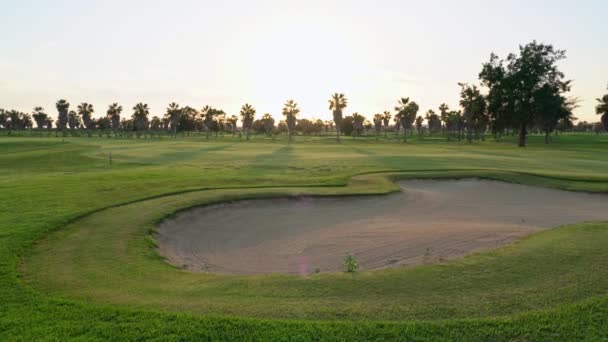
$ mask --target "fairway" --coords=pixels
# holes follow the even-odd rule
[[[467,144],[420,140],[403,143],[348,138],[340,144],[320,138],[299,139],[289,146],[282,140],[258,139],[248,142],[228,137],[223,139],[133,140],[78,138],[0,138],[0,188],[4,209],[0,215],[0,283],[4,304],[0,310],[0,337],[29,339],[61,337],[78,326],[88,327],[77,334],[86,338],[118,338],[186,336],[193,338],[236,339],[244,338],[272,339],[289,334],[307,339],[382,339],[409,335],[427,339],[476,339],[604,338],[608,304],[608,250],[608,224],[603,222],[570,224],[531,235],[508,246],[454,260],[411,267],[355,273],[328,272],[306,275],[220,275],[191,272],[169,264],[159,256],[153,233],[160,221],[188,208],[234,200],[292,196],[334,196],[331,201],[350,200],[337,195],[372,195],[392,199],[399,180],[427,178],[440,179],[471,178],[488,179],[552,189],[608,192],[608,142],[604,136],[560,136],[553,145],[542,145],[542,137],[532,137],[529,149],[517,149],[510,141]],[[461,205],[466,198],[451,198]]]

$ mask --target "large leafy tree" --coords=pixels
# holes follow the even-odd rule
[[[550,134],[561,125],[570,128],[574,126],[573,121],[577,120],[576,119],[573,114],[573,110],[577,107],[577,99],[568,99],[559,93],[560,92],[550,88],[549,85],[546,85],[537,92],[536,105],[539,107],[538,114],[535,118],[537,128],[544,132],[545,136],[545,143],[550,144]]]
[[[120,124],[121,118],[120,116],[123,109],[124,108],[117,103],[112,103],[114,104],[109,105],[106,113],[106,117],[110,120],[111,127],[115,135],[119,128],[120,128]]]
[[[47,123],[48,115],[43,111],[45,110],[41,107],[35,107],[32,116],[35,121],[37,125],[38,129],[44,129]]]
[[[165,117],[168,119],[171,131],[172,131],[174,138],[177,136],[177,130],[178,124],[182,115],[182,110],[178,104],[174,102],[173,102],[168,105],[168,106],[166,110]]]
[[[69,109],[70,103],[63,99],[60,99],[56,104],[56,108],[58,112],[58,116],[56,124],[58,130],[65,131],[68,125],[69,117]]]
[[[558,96],[570,90],[570,82],[566,81],[564,75],[559,69],[557,63],[565,57],[565,51],[556,49],[552,46],[534,41],[524,46],[520,46],[518,54],[510,54],[503,60],[493,53],[491,56],[489,62],[485,63],[479,75],[482,84],[488,88],[488,110],[492,119],[500,124],[498,128],[511,127],[519,132],[519,147],[526,147],[527,137],[529,127],[535,123],[542,112],[546,110],[543,106],[538,105],[542,97],[546,97],[545,89],[550,89]]]
[[[131,118],[133,127],[136,131],[137,136],[139,137],[141,133],[147,131],[149,127],[149,120],[148,118],[150,109],[148,105],[143,103],[137,103],[133,108],[133,113]]]
[[[602,115],[601,117],[601,121],[603,125],[605,130],[608,130],[608,93],[601,98],[597,99],[598,103],[596,107],[596,112],[598,115]]]
[[[331,110],[333,115],[333,119],[335,124],[336,130],[336,136],[338,143],[340,140],[340,133],[341,123],[343,119],[343,111],[347,106],[347,99],[344,94],[334,93],[329,100],[329,110]]]
[[[299,114],[300,110],[297,103],[294,100],[290,99],[285,104],[283,108],[282,113],[285,117],[288,133],[288,142],[291,143],[292,141],[292,135],[295,130],[297,115]]]
[[[243,127],[245,131],[247,141],[248,139],[249,141],[250,133],[250,132],[253,127],[253,123],[255,116],[256,112],[255,108],[251,105],[247,103],[247,104],[243,105],[241,108],[240,114]]]
[[[398,105],[394,108],[397,113],[395,116],[398,120],[403,129],[403,137],[405,143],[407,140],[407,129],[412,127],[417,115],[419,108],[418,104],[408,98],[402,98],[398,101]]]

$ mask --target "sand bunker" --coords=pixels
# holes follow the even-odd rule
[[[428,263],[452,259],[476,252],[497,248],[529,234],[560,225],[586,221],[608,220],[608,195],[579,193],[474,179],[444,181],[420,180],[399,182],[402,192],[385,196],[342,198],[311,198],[248,200],[193,209],[164,222],[159,226],[157,236],[160,252],[171,263],[191,271],[230,274],[290,273],[303,274],[341,270],[343,257],[349,252],[355,255],[364,270]]]

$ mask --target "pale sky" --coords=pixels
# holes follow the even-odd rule
[[[43,106],[49,114],[56,116],[55,101],[66,98],[74,107],[81,102],[94,103],[97,117],[104,115],[109,103],[120,102],[126,110],[122,114],[129,116],[135,102],[149,103],[153,115],[162,115],[168,103],[173,101],[197,108],[210,105],[237,115],[241,105],[247,102],[255,106],[259,117],[267,111],[279,119],[283,102],[293,97],[300,105],[303,117],[329,119],[328,98],[333,92],[344,92],[350,101],[346,114],[356,111],[370,118],[376,113],[393,109],[399,97],[410,97],[421,105],[420,115],[444,102],[455,108],[458,104],[459,82],[475,83],[482,65],[493,50],[502,57],[534,39],[567,50],[567,59],[560,64],[567,77],[574,80],[572,95],[582,100],[575,116],[585,120],[600,120],[594,113],[595,99],[605,93],[608,82],[608,26],[606,20],[608,0],[538,0],[494,1],[490,0],[432,1],[381,0],[371,1],[307,0],[303,1],[275,0],[174,1],[0,0],[0,107],[30,112],[34,106]]]

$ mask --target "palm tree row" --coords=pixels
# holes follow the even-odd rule
[[[397,102],[394,116],[390,111],[374,114],[371,122],[357,112],[345,117],[344,112],[348,104],[346,96],[340,93],[331,94],[329,101],[329,108],[332,112],[333,120],[323,122],[319,120],[297,119],[300,111],[296,102],[292,100],[286,101],[282,113],[284,118],[275,129],[275,120],[269,113],[265,113],[261,119],[255,120],[256,110],[251,104],[244,104],[240,111],[241,129],[248,141],[252,132],[272,135],[285,130],[290,143],[296,131],[306,134],[318,134],[322,132],[335,131],[337,141],[344,135],[360,136],[363,132],[374,130],[377,137],[383,133],[385,137],[390,130],[402,132],[402,139],[407,142],[408,132],[412,135],[414,126],[419,135],[424,133],[423,121],[427,123],[426,129],[429,134],[447,133],[447,139],[465,139],[470,142],[474,139],[483,139],[487,131],[498,123],[492,122],[487,110],[486,100],[477,87],[461,84],[461,105],[464,111],[451,111],[445,103],[439,106],[439,115],[431,109],[427,111],[424,117],[417,115],[420,107],[408,97],[400,98]],[[117,103],[109,104],[105,116],[97,119],[93,117],[95,110],[92,104],[84,102],[78,105],[75,111],[70,110],[70,103],[65,100],[60,100],[55,104],[58,114],[55,123],[57,130],[64,133],[68,130],[84,130],[89,137],[96,130],[111,131],[116,135],[122,132],[133,132],[139,136],[150,130],[170,132],[175,137],[178,132],[203,131],[209,136],[211,132],[219,133],[227,131],[234,134],[238,131],[237,123],[240,118],[235,115],[227,116],[224,111],[207,106],[198,111],[188,106],[182,107],[174,102],[170,102],[163,117],[155,116],[149,119],[150,109],[147,104],[139,103],[133,107],[133,112],[130,118],[121,118],[123,107]],[[42,107],[35,107],[32,114],[0,110],[0,127],[12,130],[34,129],[34,122],[39,130],[52,128],[53,121]],[[602,124],[608,127],[608,94],[598,100],[596,112],[601,115]],[[391,118],[394,118],[395,125],[391,127]]]
[[[428,134],[447,133],[448,140],[454,139],[461,140],[465,138],[469,143],[474,139],[483,140],[488,129],[498,138],[503,134],[509,134],[509,127],[504,118],[496,115],[491,110],[492,100],[482,94],[475,85],[461,84],[460,105],[463,111],[452,111],[445,102],[438,107],[439,115],[431,109],[427,111],[424,117],[418,115],[419,105],[408,97],[401,97],[394,108],[396,113],[392,115],[390,111],[374,114],[371,122],[357,112],[345,117],[344,112],[349,102],[343,93],[333,93],[329,100],[329,109],[332,113],[334,119],[329,121],[298,119],[300,111],[295,100],[288,100],[283,107],[282,113],[284,118],[275,129],[275,121],[269,113],[265,113],[261,119],[255,120],[256,109],[250,104],[244,104],[240,111],[240,118],[245,136],[248,141],[252,132],[271,135],[285,131],[290,143],[296,131],[308,134],[328,132],[335,128],[336,139],[339,143],[341,134],[357,136],[373,128],[377,136],[384,132],[385,138],[390,128],[390,120],[394,119],[393,131],[402,131],[403,141],[407,141],[408,133],[412,134],[414,125],[419,135],[424,133],[423,122],[426,121]],[[150,109],[147,104],[139,103],[132,108],[133,112],[130,118],[121,118],[123,107],[117,103],[109,104],[105,116],[97,119],[92,116],[95,112],[92,104],[84,102],[78,105],[76,111],[70,110],[70,103],[62,99],[55,104],[58,114],[55,123],[57,130],[64,133],[68,130],[84,130],[90,137],[93,130],[112,131],[116,136],[120,132],[134,132],[138,137],[148,131],[169,131],[175,137],[178,132],[205,131],[208,139],[211,132],[230,132],[234,135],[237,131],[238,116],[229,116],[222,110],[205,105],[200,111],[188,106],[182,107],[174,102],[169,104],[163,117],[155,116],[149,119]],[[34,121],[39,130],[52,128],[53,121],[42,107],[35,107],[31,115],[13,110],[7,111],[0,109],[0,128],[11,130],[33,129]],[[571,109],[575,106],[574,101],[557,102],[553,107],[556,114],[545,118],[541,115],[530,129],[545,133],[547,144],[550,132],[557,128],[574,128]],[[608,94],[597,100],[596,113],[600,115],[604,128],[608,130]],[[590,126],[597,132],[601,125]],[[561,97],[547,98],[563,101]]]

